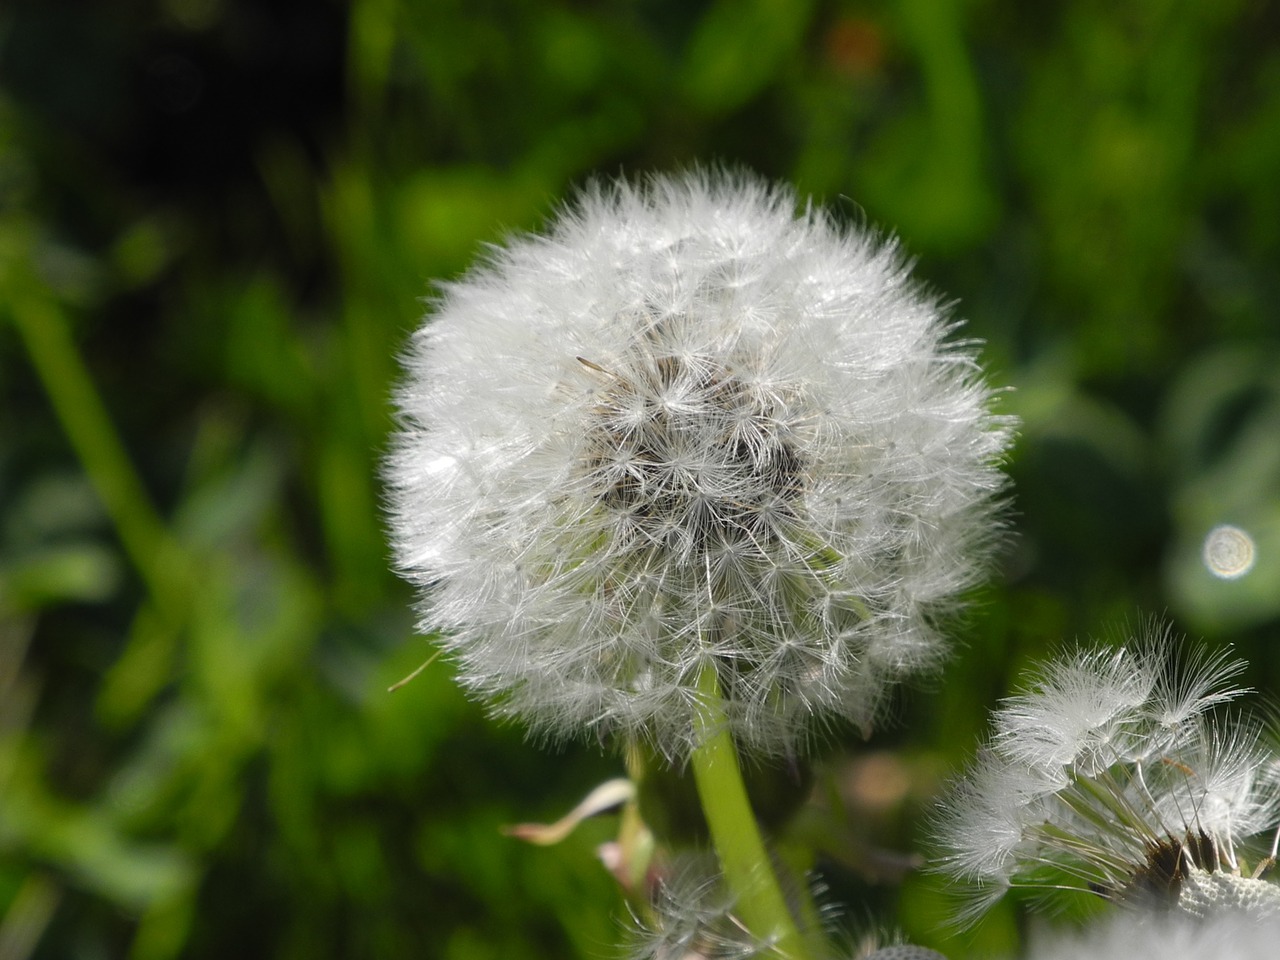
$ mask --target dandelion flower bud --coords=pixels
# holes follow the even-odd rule
[[[1076,889],[1130,904],[1165,906],[1198,917],[1229,909],[1263,917],[1280,909],[1280,888],[1256,876],[1275,859],[1274,843],[1251,876],[1243,860],[1243,844],[1280,826],[1280,792],[1274,759],[1259,723],[1245,716],[1213,716],[1214,709],[1245,692],[1229,682],[1244,664],[1222,656],[1191,652],[1180,665],[1167,633],[1154,634],[1122,649],[1084,651],[1049,664],[1031,690],[1008,700],[994,714],[994,735],[971,770],[943,803],[938,833],[948,854],[940,869],[974,885],[970,919],[1013,886],[1045,891]]]
[[[1010,421],[994,415],[970,345],[943,342],[951,326],[937,300],[914,285],[894,244],[842,226],[812,207],[797,216],[793,195],[745,176],[701,174],[588,188],[553,220],[544,235],[514,237],[442,293],[411,346],[398,398],[402,427],[387,468],[395,546],[401,572],[424,588],[422,626],[440,631],[467,688],[539,735],[556,740],[585,732],[648,739],[669,758],[683,760],[692,748],[698,677],[713,670],[738,745],[760,756],[792,755],[832,719],[870,724],[891,683],[938,662],[943,649],[936,622],[980,576],[996,532],[997,463],[1010,441]]]

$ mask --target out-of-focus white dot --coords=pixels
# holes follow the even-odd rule
[[[1254,541],[1246,531],[1232,525],[1219,525],[1211,530],[1205,539],[1202,551],[1203,562],[1208,570],[1217,577],[1224,579],[1236,579],[1248,573],[1253,567],[1255,560],[1255,548]]]

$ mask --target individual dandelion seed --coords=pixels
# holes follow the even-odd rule
[[[1275,832],[1280,822],[1280,798],[1273,757],[1262,725],[1250,717],[1215,715],[1214,710],[1244,692],[1229,682],[1243,665],[1226,656],[1182,649],[1154,625],[1147,635],[1118,650],[1086,650],[1049,663],[1028,691],[1009,699],[993,715],[994,734],[971,769],[941,804],[937,833],[946,852],[939,869],[973,886],[964,919],[973,919],[1012,886],[1038,890],[1048,899],[1058,889],[1073,889],[1136,905],[1158,904],[1198,915],[1231,908],[1263,914],[1280,908],[1280,889],[1257,876],[1275,860],[1275,842],[1250,872],[1242,849],[1248,840]]]
[[[793,194],[744,174],[705,172],[588,187],[537,236],[513,236],[458,282],[444,284],[427,321],[412,341],[398,398],[401,428],[386,467],[396,557],[402,574],[423,588],[421,628],[440,632],[465,686],[502,716],[523,719],[535,736],[643,739],[678,763],[694,748],[699,677],[711,670],[735,741],[755,757],[794,756],[834,720],[869,726],[893,683],[937,664],[945,651],[938,622],[981,577],[998,533],[999,462],[1011,439],[1011,420],[992,413],[993,393],[982,381],[971,344],[946,339],[954,326],[936,299],[913,283],[897,246],[808,206],[798,215]]]

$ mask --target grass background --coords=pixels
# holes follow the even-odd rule
[[[419,320],[431,278],[458,276],[482,244],[541,223],[570,186],[588,177],[727,161],[791,182],[848,218],[897,231],[926,281],[954,296],[1023,430],[1013,457],[1017,539],[961,626],[958,656],[929,689],[903,693],[896,724],[827,769],[848,804],[826,874],[851,930],[892,924],[959,957],[1015,948],[1027,921],[1011,904],[964,938],[937,927],[947,907],[937,882],[913,873],[890,883],[865,848],[914,849],[937,780],[971,751],[987,711],[1030,658],[1086,633],[1119,636],[1151,613],[1249,658],[1255,687],[1280,690],[1280,35],[1280,8],[1257,0],[1016,3],[1001,0],[602,2],[399,0],[12,0],[0,9],[0,957],[16,958],[421,957],[469,960],[616,956],[621,904],[593,853],[613,825],[596,820],[550,851],[501,837],[501,824],[556,816],[622,765],[592,748],[540,751],[460,697],[442,661],[395,695],[385,691],[432,652],[413,632],[410,592],[388,573],[376,466],[386,442],[397,352]],[[1259,546],[1255,570],[1235,582],[1211,578],[1198,558],[1205,532],[1224,521],[1249,529]]]

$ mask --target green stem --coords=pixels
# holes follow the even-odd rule
[[[182,603],[176,580],[183,568],[183,559],[150,500],[118,436],[88,372],[72,340],[60,308],[49,298],[13,290],[16,284],[10,284],[10,312],[35,369],[86,472],[102,500],[129,557],[147,585],[158,607],[167,618],[179,619]]]
[[[697,679],[699,705],[695,720],[696,744],[691,759],[695,780],[714,846],[728,885],[736,897],[739,917],[752,934],[771,945],[779,955],[800,960],[808,954],[783,894],[749,802],[736,751],[724,711],[722,697],[714,667],[704,666]]]
[[[642,909],[649,909],[649,900],[646,882],[654,855],[655,839],[641,816],[639,794],[642,788],[646,771],[642,751],[636,743],[630,743],[626,750],[626,761],[628,776],[637,792],[623,807],[619,832],[619,843],[623,863],[627,866],[626,891],[629,898]]]

